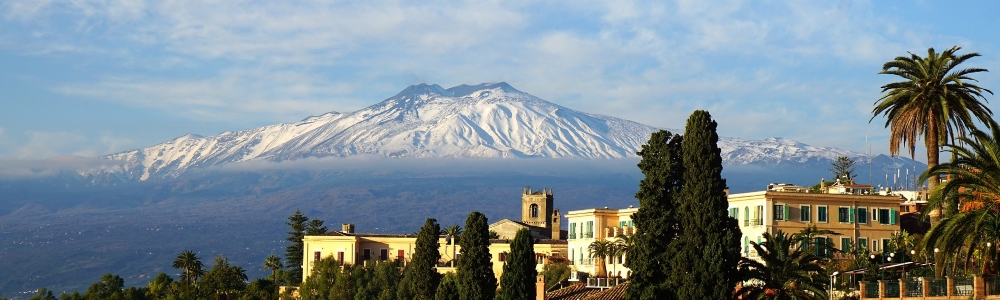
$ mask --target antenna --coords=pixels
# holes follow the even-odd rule
[[[869,184],[873,184],[872,168],[872,155],[871,146],[869,143],[868,139],[868,135],[866,135],[866,142],[867,152],[866,154],[867,158],[867,162],[869,165]]]

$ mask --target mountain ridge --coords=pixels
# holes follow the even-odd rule
[[[284,161],[315,157],[344,157],[358,155],[372,155],[394,158],[416,157],[473,158],[576,158],[591,159],[634,158],[651,133],[661,129],[620,118],[578,111],[555,104],[516,89],[505,82],[461,85],[446,89],[436,84],[411,85],[390,98],[353,112],[330,112],[305,118],[298,122],[277,124],[208,136],[188,134],[151,146],[107,155],[100,158],[121,162],[120,166],[104,169],[97,173],[113,173],[124,180],[143,181],[153,178],[175,178],[190,170],[250,161]],[[836,148],[812,146],[778,137],[762,140],[721,137],[719,142],[724,162],[732,164],[768,164],[820,162],[840,156],[865,157],[860,153]]]

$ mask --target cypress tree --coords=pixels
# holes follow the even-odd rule
[[[459,295],[457,283],[457,280],[454,273],[447,273],[443,278],[437,290],[435,300],[459,300]]]
[[[533,241],[528,230],[523,228],[518,230],[511,244],[511,251],[503,268],[503,272],[500,283],[500,290],[498,298],[502,300],[528,300],[535,299],[535,281],[537,274],[535,267],[535,257]]]
[[[633,245],[630,249],[625,262],[632,272],[629,278],[630,282],[625,293],[626,299],[678,299],[673,292],[677,288],[676,278],[668,277],[673,274],[671,267],[672,256],[674,251],[672,242],[679,233],[680,229],[676,213],[680,192],[683,185],[682,136],[662,130],[652,134],[647,144],[642,146],[642,150],[637,153],[641,158],[638,166],[645,176],[640,182],[640,187],[635,196],[639,201],[641,208],[631,217],[637,229],[632,237]]]
[[[434,218],[428,218],[418,234],[412,260],[407,267],[407,273],[410,277],[408,281],[414,295],[414,299],[424,299],[429,300],[434,299],[440,276],[435,269],[437,264],[441,257],[439,250],[440,230],[440,226]]]
[[[292,243],[286,247],[286,265],[289,269],[289,285],[298,286],[302,281],[302,271],[303,253],[304,249],[303,240],[309,219],[306,217],[297,209],[295,213],[287,219],[289,220],[286,224],[292,229],[288,233],[287,241]]]
[[[495,296],[497,281],[493,272],[489,247],[490,243],[488,226],[486,216],[479,212],[473,212],[466,218],[465,230],[461,235],[460,242],[461,252],[458,263],[457,271],[460,300],[492,300]]]
[[[679,269],[672,273],[681,276],[680,284],[677,289],[677,297],[683,299],[725,299],[731,297],[737,280],[736,267],[740,257],[739,241],[741,232],[735,219],[728,216],[728,203],[726,193],[726,181],[721,176],[722,166],[721,151],[718,147],[717,123],[713,120],[708,112],[699,110],[694,112],[688,119],[682,144],[684,174],[683,179],[684,187],[680,195],[680,204],[677,214],[682,230],[676,242],[678,247],[673,259],[674,267]]]

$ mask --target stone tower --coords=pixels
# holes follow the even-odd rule
[[[522,215],[521,222],[529,225],[543,228],[557,232],[559,227],[552,227],[558,224],[558,216],[553,222],[553,213],[555,209],[553,206],[553,198],[552,191],[547,189],[540,191],[534,191],[529,188],[525,188],[522,197]]]

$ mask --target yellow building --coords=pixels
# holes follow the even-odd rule
[[[774,233],[779,230],[789,234],[798,232],[810,225],[814,225],[819,229],[831,230],[839,234],[818,237],[812,242],[832,244],[836,249],[849,249],[855,245],[865,248],[877,253],[885,248],[892,234],[900,231],[899,218],[899,210],[904,199],[897,195],[881,195],[874,193],[870,185],[836,185],[824,188],[828,193],[807,193],[805,188],[784,184],[773,184],[763,191],[734,194],[728,195],[729,215],[737,219],[743,234],[741,245],[743,255],[747,257],[757,257],[750,242],[761,242],[763,232]]]
[[[342,263],[349,264],[357,264],[372,260],[389,261],[400,261],[406,264],[411,260],[416,244],[416,236],[411,234],[376,234],[354,233],[352,224],[344,224],[341,231],[330,232],[326,234],[317,236],[308,236],[304,237],[303,280],[311,273],[314,262],[322,258],[333,257]],[[563,256],[566,250],[566,240],[539,239],[535,241],[536,268],[540,273],[544,264],[549,257],[556,256]],[[490,250],[494,273],[499,280],[502,273],[502,268],[507,255],[510,251],[510,240],[496,239],[491,241]],[[455,268],[450,266],[455,254],[461,254],[461,247],[449,243],[447,236],[441,235],[439,241],[441,258],[437,270],[441,273],[454,272]]]
[[[510,253],[510,241],[519,229],[527,229],[534,239],[537,267],[537,271],[542,271],[542,267],[549,257],[566,257],[567,241],[560,238],[566,234],[560,227],[561,222],[558,208],[554,208],[553,193],[551,189],[535,190],[524,188],[522,195],[522,216],[521,221],[502,219],[489,225],[489,230],[497,232],[501,239],[491,240],[490,250],[494,272],[498,279],[501,275],[503,263],[506,259],[506,253]],[[343,224],[341,230],[317,236],[304,236],[303,279],[309,275],[314,261],[327,257],[333,257],[342,263],[356,264],[371,260],[385,260],[407,262],[411,260],[417,237],[411,234],[382,234],[354,233],[354,224]],[[441,256],[437,270],[442,273],[454,272],[451,262],[461,252],[461,248],[449,241],[447,236],[442,235],[439,239],[439,249]]]
[[[595,275],[595,265],[589,249],[591,243],[602,240],[616,241],[618,235],[632,235],[635,230],[631,217],[638,209],[633,207],[621,209],[610,209],[606,207],[602,209],[589,209],[569,211],[565,215],[568,226],[568,253],[570,262],[574,271]],[[606,269],[609,276],[627,278],[630,270],[623,265],[625,257],[617,257],[606,261]]]

